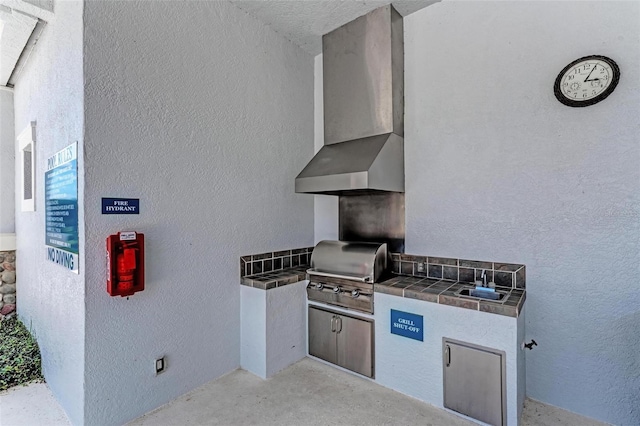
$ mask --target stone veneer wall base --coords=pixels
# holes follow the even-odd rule
[[[16,261],[15,251],[0,251],[0,319],[8,318],[15,315],[16,307],[16,280],[15,259]]]

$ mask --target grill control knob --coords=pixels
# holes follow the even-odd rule
[[[315,285],[316,289],[321,290],[323,289],[324,285],[321,283],[316,283]]]
[[[359,290],[355,289],[351,291],[351,295],[354,299],[355,298],[359,297],[360,293]]]
[[[333,292],[336,293],[336,294],[341,292],[341,290],[339,286],[337,286],[333,288]]]

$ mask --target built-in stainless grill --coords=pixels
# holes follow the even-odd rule
[[[311,268],[307,270],[307,277],[309,281],[307,288],[308,299],[372,314],[373,310],[373,285],[380,277],[387,267],[387,243],[352,242],[330,241],[326,240],[318,243],[314,249],[311,259]]]
[[[374,311],[374,287],[387,267],[388,250],[403,252],[405,236],[404,193],[404,167],[403,140],[404,128],[403,19],[391,5],[385,5],[323,36],[323,68],[325,144],[295,179],[295,190],[299,193],[317,193],[339,196],[339,239],[359,242],[324,241],[317,244],[311,256],[311,268],[307,271],[308,317],[308,350],[310,355],[372,378],[374,374],[374,319],[318,305],[318,302],[370,314]]]

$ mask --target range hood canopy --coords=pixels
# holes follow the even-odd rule
[[[325,145],[321,149],[297,177],[295,184],[295,190],[299,193],[310,193],[336,195],[340,195],[348,191],[359,191],[366,192],[381,191],[404,192],[403,141],[401,137],[392,133],[335,144]]]
[[[403,149],[404,113],[403,75],[404,69],[403,28],[402,18],[390,4],[371,12],[323,36],[323,73],[324,123],[325,145],[295,179],[295,192],[340,195],[354,193],[386,191],[395,192],[404,192],[404,153]]]

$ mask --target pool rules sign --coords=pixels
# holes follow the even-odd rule
[[[68,146],[47,159],[45,178],[45,209],[46,231],[46,255],[48,260],[64,267],[77,274],[79,273],[79,238],[78,215],[78,191],[77,142]]]

